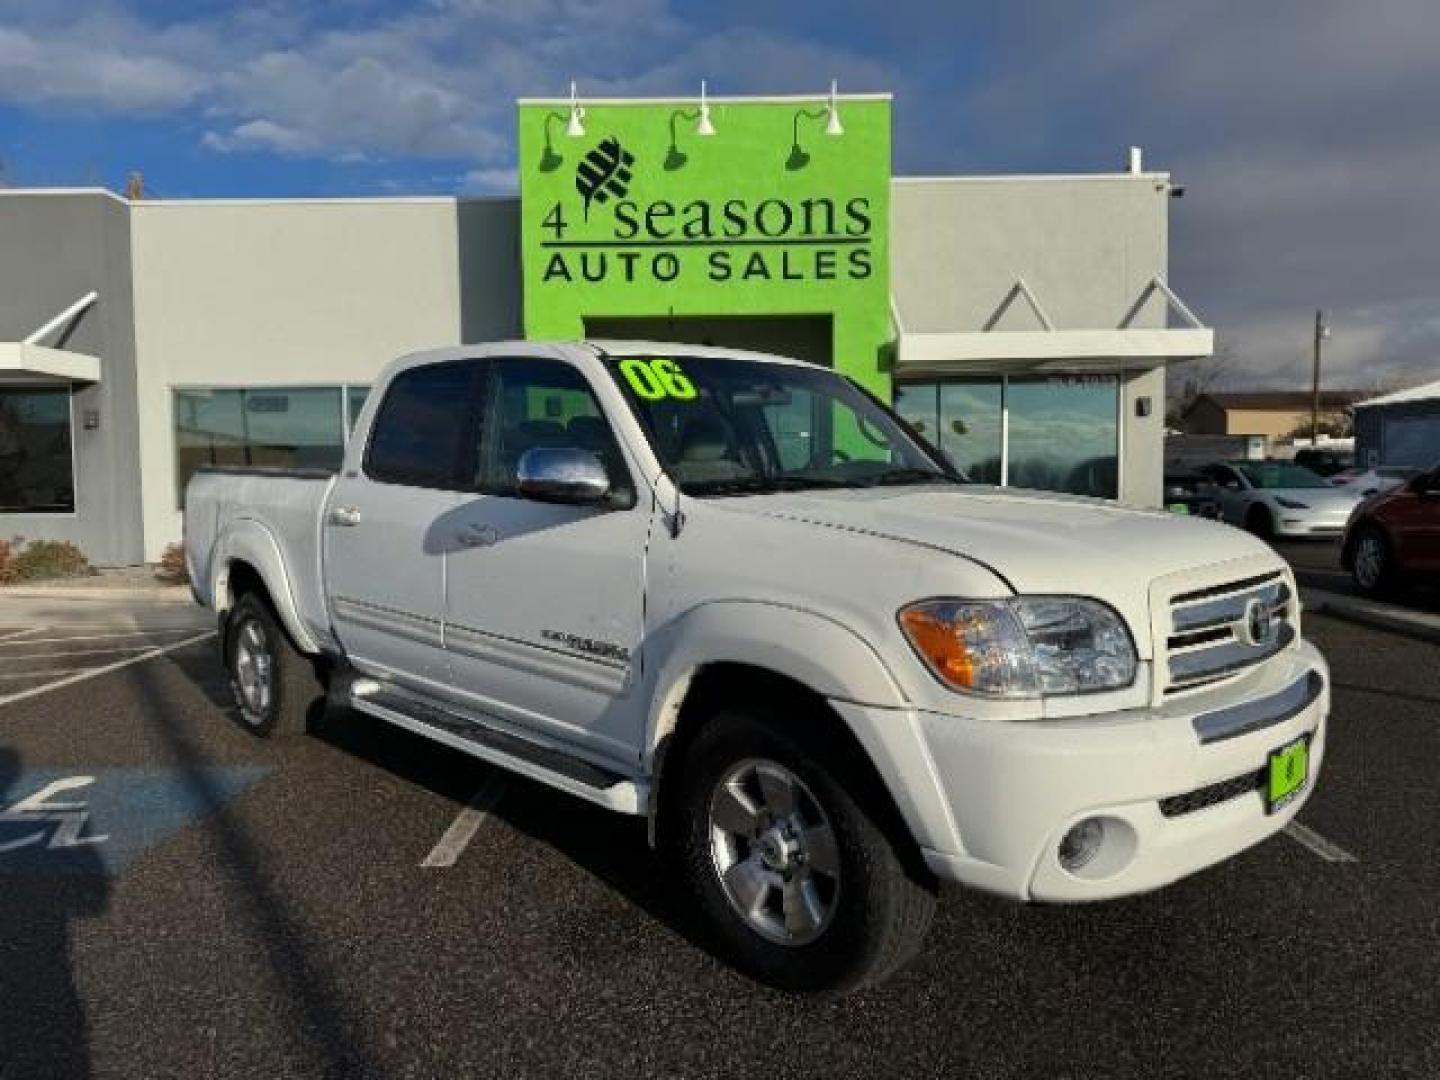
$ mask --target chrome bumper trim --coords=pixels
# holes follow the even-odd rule
[[[1324,689],[1324,678],[1318,671],[1312,670],[1284,690],[1269,697],[1197,716],[1191,721],[1203,745],[1241,736],[1282,723],[1298,714],[1319,698]]]

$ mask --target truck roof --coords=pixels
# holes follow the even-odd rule
[[[404,355],[386,365],[378,377],[383,379],[403,369],[433,363],[490,356],[553,357],[573,356],[576,350],[586,350],[595,355],[628,356],[640,355],[661,356],[734,358],[766,363],[812,367],[820,365],[795,358],[741,349],[672,342],[600,339],[570,340],[520,340],[519,339],[423,349]]]

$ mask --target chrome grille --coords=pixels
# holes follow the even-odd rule
[[[1178,594],[1171,598],[1167,639],[1167,694],[1206,685],[1248,669],[1279,653],[1295,640],[1292,590],[1282,574],[1278,572]]]

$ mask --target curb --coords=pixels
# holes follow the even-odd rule
[[[1323,590],[1301,587],[1301,599],[1306,611],[1324,614],[1356,624],[1384,630],[1427,642],[1440,643],[1440,615],[1411,611],[1385,603],[1333,593]]]
[[[135,587],[71,586],[0,586],[0,601],[12,597],[18,599],[60,601],[84,601],[107,600],[119,603],[140,602],[193,605],[194,601],[188,589],[183,586],[156,585]]]

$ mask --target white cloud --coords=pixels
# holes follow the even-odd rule
[[[465,194],[512,194],[518,192],[518,172],[513,166],[502,168],[484,168],[471,170],[463,176],[460,186],[461,192]]]
[[[200,71],[163,55],[118,49],[109,43],[51,37],[45,40],[21,30],[0,28],[0,98],[14,103],[96,108],[109,112],[151,112],[175,109],[194,103],[207,87],[207,79]]]

